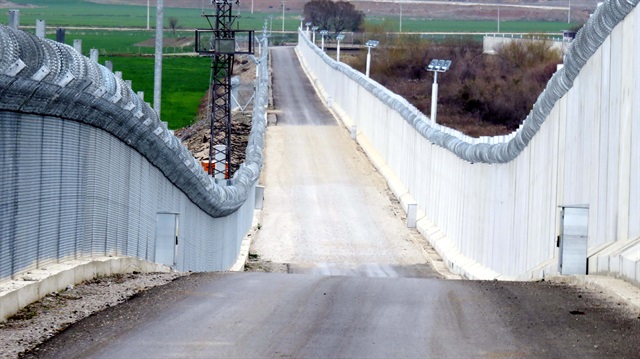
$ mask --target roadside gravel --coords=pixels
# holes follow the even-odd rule
[[[49,294],[40,300],[24,308],[18,313],[5,322],[0,323],[0,358],[18,358],[24,353],[44,342],[73,324],[95,313],[124,302],[142,292],[154,287],[166,284],[190,273],[139,273],[135,272],[131,274],[123,274],[97,278],[74,286],[70,286],[64,291]]]

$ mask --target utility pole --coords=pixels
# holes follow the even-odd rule
[[[285,24],[285,0],[282,0],[282,31],[284,34]]]
[[[402,15],[403,17],[402,8],[402,2],[399,3],[400,7],[400,15],[399,30],[400,34],[402,31]]]
[[[239,54],[253,54],[254,30],[234,30],[235,21],[238,15],[233,15],[233,4],[239,5],[239,0],[216,0],[213,4],[215,8],[215,15],[203,15],[209,23],[210,29],[196,29],[196,51],[201,55],[212,57],[211,111],[210,118],[211,134],[209,144],[209,174],[217,178],[231,178],[236,169],[231,162],[232,152],[231,134],[232,130],[231,103],[231,77],[233,73],[234,55]],[[236,36],[239,32],[248,38],[245,50],[239,50]],[[220,159],[225,159],[226,163],[221,163]],[[215,159],[219,159],[218,163],[214,163]]]
[[[150,28],[150,0],[147,0],[147,25],[146,29],[149,30]]]
[[[160,119],[161,113],[161,99],[162,77],[163,36],[163,15],[164,11],[163,4],[163,0],[157,0],[156,28],[155,45],[155,57],[154,80],[154,109]]]

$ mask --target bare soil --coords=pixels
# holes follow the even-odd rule
[[[5,322],[0,323],[0,358],[17,358],[36,346],[63,331],[71,325],[95,313],[124,302],[140,293],[156,286],[163,285],[190,273],[157,273],[143,274],[135,273],[96,278],[75,286],[69,286],[66,290],[49,294],[40,300],[27,306]]]
[[[163,37],[163,47],[181,47],[193,46],[194,42],[194,37]],[[135,44],[135,46],[144,47],[155,47],[155,37],[143,41]]]

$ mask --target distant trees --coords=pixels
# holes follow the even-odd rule
[[[317,0],[313,0],[306,3],[304,7],[304,13],[305,21],[311,21],[314,26],[318,26],[322,30],[327,30],[336,33],[344,31],[359,31],[364,21],[364,13],[355,9],[355,7],[352,3],[345,1]]]
[[[178,27],[178,19],[175,17],[170,17],[169,20],[169,25],[173,33],[174,37],[176,36],[176,31]]]

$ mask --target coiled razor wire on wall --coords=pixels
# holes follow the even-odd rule
[[[609,35],[615,26],[623,20],[637,5],[640,0],[609,0],[597,8],[589,20],[577,34],[565,58],[564,66],[552,76],[545,89],[538,98],[529,114],[519,129],[509,136],[495,137],[490,140],[501,143],[477,143],[484,141],[471,138],[459,132],[434,123],[407,101],[349,66],[333,60],[315,45],[305,36],[298,36],[319,56],[331,67],[343,73],[397,112],[421,134],[431,142],[449,150],[465,161],[473,163],[506,163],[516,158],[523,150],[538,131],[558,100],[568,92],[581,69]]]
[[[233,213],[245,202],[252,187],[259,178],[263,162],[262,151],[264,134],[266,130],[266,110],[268,98],[267,39],[263,39],[265,48],[260,63],[259,76],[256,80],[256,100],[253,112],[253,121],[244,162],[226,185],[218,185],[212,177],[208,176],[199,163],[159,119],[155,111],[140,99],[127,84],[106,68],[83,56],[70,46],[39,38],[25,32],[0,25],[0,111],[9,111],[55,117],[80,122],[105,130],[138,151],[160,170],[175,185],[179,188],[200,208],[213,217],[222,217]]]

